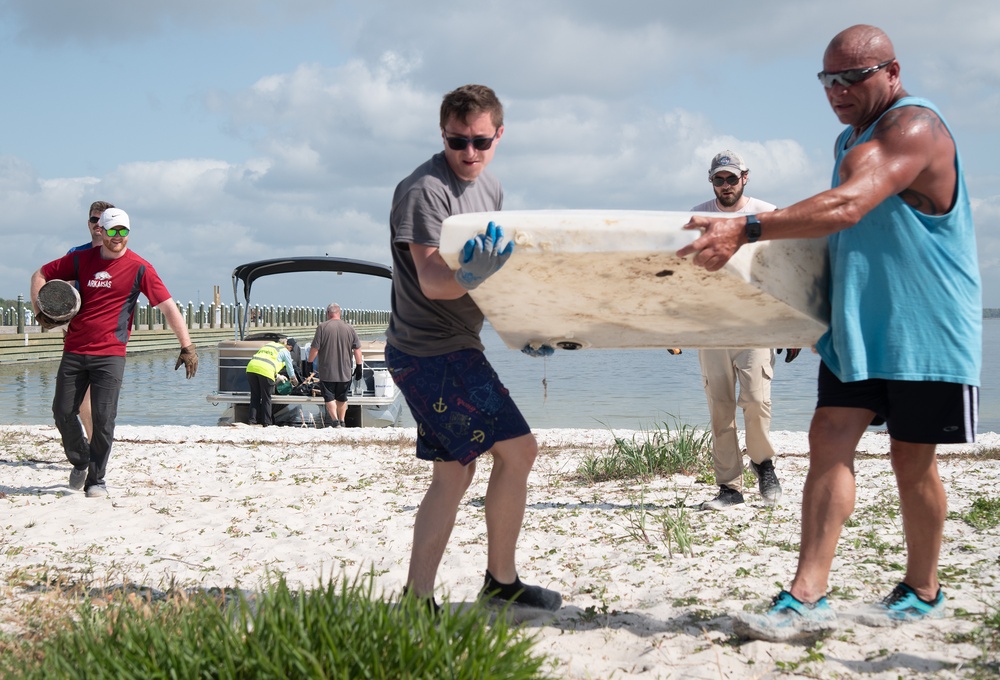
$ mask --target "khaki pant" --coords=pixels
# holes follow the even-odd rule
[[[772,349],[699,349],[699,358],[710,415],[713,438],[713,464],[717,483],[742,492],[742,456],[736,424],[736,406],[743,408],[747,454],[757,464],[774,457],[775,453],[768,437],[771,420],[771,380],[773,375],[774,353]],[[739,398],[735,398],[737,380],[739,384]]]

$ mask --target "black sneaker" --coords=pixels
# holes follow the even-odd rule
[[[719,494],[713,499],[702,503],[700,507],[703,510],[721,510],[736,505],[744,503],[744,498],[741,492],[726,486],[720,486]]]
[[[492,605],[514,605],[554,612],[561,608],[562,598],[558,592],[537,586],[531,586],[523,584],[518,577],[513,584],[503,584],[495,580],[488,570],[485,574],[484,585],[480,593],[480,599]]]
[[[432,617],[437,618],[441,615],[441,607],[433,596],[422,598],[411,593],[408,586],[404,586],[402,593],[402,598],[411,597],[421,603]]]
[[[776,505],[780,501],[782,493],[780,484],[774,470],[773,460],[769,459],[759,464],[750,461],[750,465],[751,469],[758,479],[759,490],[762,497],[769,505]]]

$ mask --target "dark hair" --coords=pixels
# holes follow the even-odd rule
[[[88,212],[88,215],[96,210],[102,212],[107,209],[116,207],[112,203],[103,201],[96,201],[92,203]]]
[[[442,102],[440,112],[440,126],[442,131],[452,116],[463,122],[467,122],[469,117],[485,112],[489,114],[494,127],[498,128],[503,125],[503,106],[493,90],[487,86],[474,84],[470,84],[459,87],[445,95]]]

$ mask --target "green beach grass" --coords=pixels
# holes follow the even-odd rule
[[[444,606],[438,616],[431,614],[426,603],[407,596],[395,603],[373,592],[372,576],[363,579],[332,581],[313,591],[292,591],[281,576],[264,590],[248,595],[241,591],[177,593],[156,597],[120,593],[103,606],[86,596],[71,617],[32,620],[28,636],[0,638],[0,677],[12,680],[67,680],[234,679],[268,678],[406,680],[423,678],[537,680],[550,677],[543,672],[546,659],[531,652],[532,639],[506,619],[479,606]]]

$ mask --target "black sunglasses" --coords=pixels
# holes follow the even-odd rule
[[[711,178],[712,185],[716,187],[721,187],[726,184],[730,186],[736,186],[744,175],[731,175],[724,177],[716,175]]]
[[[100,218],[101,217],[94,216],[90,216],[88,221],[92,224],[95,224],[99,222]]]
[[[838,84],[846,88],[866,80],[896,60],[894,58],[889,60],[868,68],[852,69],[836,72],[829,73],[824,71],[818,73],[817,76],[824,88],[828,89]]]
[[[477,137],[471,138],[458,136],[446,137],[446,141],[449,148],[456,151],[464,151],[471,142],[474,149],[480,151],[484,151],[490,149],[498,133],[498,129],[492,137]]]

